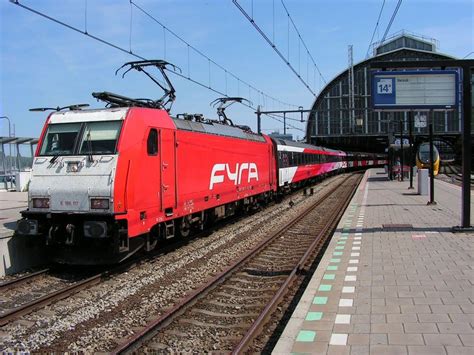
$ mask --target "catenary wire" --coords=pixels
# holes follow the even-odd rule
[[[10,2],[22,8],[48,20],[60,25],[73,31],[84,35],[96,41],[106,45],[127,54],[142,60],[147,60],[146,58],[130,50],[128,50],[92,34],[86,31],[66,23],[44,13],[22,4],[19,0],[10,0]],[[178,72],[167,70],[171,73],[222,96],[229,97],[225,93]],[[227,73],[231,75],[239,82],[244,84],[259,94],[267,97],[283,105],[295,107],[299,106],[287,103],[286,103],[267,94],[244,81],[231,72],[227,71]],[[227,70],[216,63],[183,40],[187,44],[196,51],[207,58],[211,62],[222,70]],[[279,119],[279,116],[274,114],[264,114],[267,116],[283,124],[283,120]],[[241,104],[253,110],[257,109],[252,105],[242,102]],[[306,132],[302,129],[291,125],[287,123],[287,126],[300,131]],[[170,31],[167,27],[162,25],[168,31],[175,36],[179,38],[174,32]],[[132,3],[138,8],[133,1],[129,1]]]
[[[367,58],[369,57],[369,53],[371,45],[372,45],[375,34],[378,28],[380,19],[384,8],[385,2],[385,0],[383,0],[383,2],[378,16],[374,30],[368,47],[366,57]]]

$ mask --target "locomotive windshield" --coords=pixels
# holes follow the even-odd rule
[[[115,154],[116,150],[117,141],[120,131],[122,121],[101,121],[97,122],[68,123],[52,124],[49,125],[40,151],[40,155],[45,156],[70,155],[101,154]]]

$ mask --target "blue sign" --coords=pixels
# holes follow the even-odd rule
[[[459,73],[455,70],[419,70],[417,71],[381,71],[372,73],[372,103],[374,109],[432,109],[436,108],[453,109],[459,104]]]

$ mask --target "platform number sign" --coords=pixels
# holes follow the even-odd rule
[[[393,92],[393,79],[380,79],[377,84],[377,94],[383,95],[386,94],[392,94]]]

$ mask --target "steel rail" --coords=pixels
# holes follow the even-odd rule
[[[3,314],[0,318],[0,326],[3,326],[14,320],[35,310],[43,307],[55,301],[63,299],[86,288],[101,282],[104,275],[102,273],[78,282],[70,286],[57,291],[46,295]]]
[[[154,331],[163,326],[171,322],[174,317],[184,311],[190,305],[199,299],[203,295],[230,276],[234,271],[240,267],[252,257],[260,252],[269,244],[288,230],[321,204],[341,186],[345,183],[345,179],[342,182],[323,195],[320,199],[306,209],[286,225],[282,227],[260,243],[255,247],[223,271],[210,280],[204,285],[193,292],[186,297],[179,303],[157,318],[146,325],[144,329],[135,334],[111,351],[111,354],[121,354],[134,351],[144,342],[150,339],[155,335]]]
[[[11,288],[27,282],[31,280],[33,278],[40,275],[47,273],[51,269],[43,269],[23,276],[15,279],[4,282],[0,284],[0,291],[5,291],[11,289]]]
[[[136,260],[132,260],[124,264],[121,264],[113,268],[104,271],[56,291],[38,298],[30,302],[20,306],[8,312],[1,314],[0,319],[0,327],[7,324],[13,320],[30,313],[54,302],[68,297],[84,289],[88,288],[101,282],[106,278],[123,271],[124,270],[129,270],[139,265],[143,261],[149,256],[145,256]]]
[[[232,354],[240,354],[244,353],[251,343],[261,332],[261,330],[268,318],[274,310],[276,306],[280,303],[283,297],[290,286],[296,279],[298,274],[304,267],[309,258],[325,240],[324,235],[331,231],[335,226],[339,218],[344,212],[356,190],[353,186],[351,196],[338,205],[341,208],[335,207],[327,222],[315,238],[314,240],[277,292],[257,318],[239,343],[232,352]],[[354,186],[357,187],[360,182],[360,179]]]

